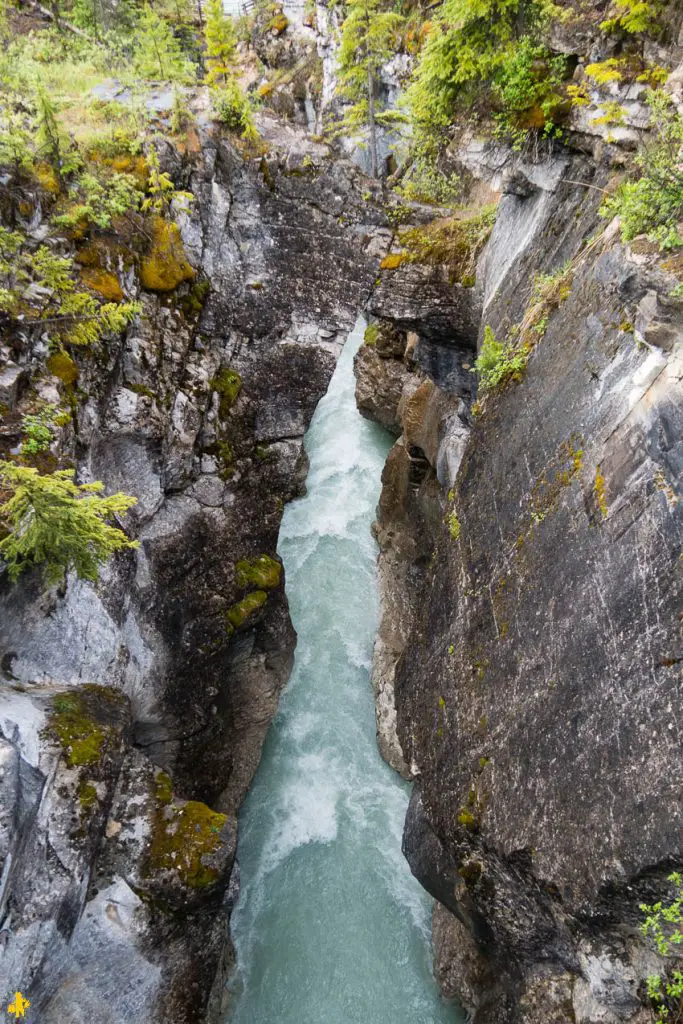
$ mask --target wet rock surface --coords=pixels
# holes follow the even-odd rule
[[[244,158],[227,142],[205,135],[200,154],[184,158],[160,142],[161,163],[196,199],[177,219],[194,277],[175,293],[142,292],[143,313],[120,340],[78,363],[80,406],[62,444],[82,480],[100,479],[139,498],[128,525],[141,547],[111,561],[95,585],[73,579],[45,593],[38,573],[26,575],[15,587],[0,579],[0,714],[3,800],[0,827],[2,934],[0,1002],[20,977],[41,1020],[188,1021],[217,1015],[230,958],[227,921],[235,890],[236,812],[258,764],[261,746],[291,664],[295,641],[275,549],[283,504],[300,493],[307,468],[302,437],[389,241],[382,214],[360,197],[371,188],[352,166],[329,161],[326,149],[264,118],[267,154]],[[46,372],[43,351],[27,345],[17,370],[5,368],[6,390],[14,402],[24,376],[57,390],[63,383]],[[98,748],[92,763],[74,764],[69,740],[55,744],[55,713],[85,749]],[[88,704],[110,698],[119,718],[102,723]],[[125,289],[136,295],[140,284],[131,276]]]
[[[476,289],[485,324],[500,338],[528,312],[534,272],[546,273],[574,260],[562,299],[549,311],[522,379],[486,397],[473,417],[468,394],[445,387],[452,363],[465,359],[445,337],[446,364],[419,384],[399,412],[403,432],[386,461],[377,523],[383,613],[374,661],[382,753],[397,769],[407,765],[416,781],[404,835],[404,851],[415,874],[440,904],[434,917],[435,969],[446,993],[458,997],[478,1024],[647,1021],[644,979],[662,968],[639,932],[640,903],[667,896],[669,871],[681,863],[680,630],[681,479],[683,308],[670,294],[675,282],[654,255],[619,245],[613,228],[581,253],[585,236],[595,230],[596,197],[567,188],[573,154],[537,172],[508,166],[504,173],[536,179],[536,189],[507,191],[500,202],[496,226],[479,262]],[[429,345],[433,320],[420,325],[417,307],[410,327]],[[473,329],[466,315],[451,327],[451,340]],[[358,362],[360,392],[367,364]]]

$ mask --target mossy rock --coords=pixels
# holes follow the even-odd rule
[[[191,888],[204,888],[213,884],[220,877],[221,849],[223,842],[223,832],[228,816],[211,810],[206,804],[193,800],[182,802],[174,800],[172,781],[166,773],[160,771],[155,778],[155,805],[150,846],[144,873],[148,876],[169,872],[175,875],[182,884]]]
[[[252,560],[241,560],[236,563],[236,581],[238,586],[242,588],[255,587],[259,590],[267,590],[276,588],[280,583],[282,572],[282,567],[281,563],[267,555],[263,554]]]
[[[221,418],[225,418],[234,404],[238,397],[242,387],[242,379],[239,373],[232,369],[225,367],[214,376],[210,382],[211,388],[219,394],[219,413]]]
[[[108,302],[122,302],[124,295],[118,277],[110,271],[94,267],[87,267],[81,271],[81,278],[84,284],[90,289],[94,291]]]
[[[363,340],[364,344],[368,346],[375,346],[379,332],[379,324],[375,322],[368,325],[365,330]]]
[[[43,190],[56,197],[61,191],[59,178],[51,165],[45,161],[41,161],[36,166],[34,172],[36,178]]]
[[[85,767],[94,767],[100,764],[107,752],[119,740],[127,702],[123,694],[111,688],[92,685],[87,685],[58,693],[53,697],[51,710],[47,718],[45,733],[58,741],[68,768]]]
[[[280,35],[285,32],[289,25],[289,20],[283,11],[279,10],[271,19],[267,26],[268,30],[273,31],[275,34]]]
[[[74,385],[77,380],[79,375],[79,371],[77,366],[73,359],[64,351],[59,351],[52,354],[47,361],[47,368],[50,373],[68,386]]]
[[[155,216],[152,221],[152,247],[142,261],[140,272],[141,285],[148,291],[167,292],[174,290],[182,281],[194,279],[196,272],[187,260],[179,228],[174,222],[166,221],[162,216]]]
[[[263,590],[255,590],[244,597],[241,601],[236,603],[227,611],[226,616],[228,623],[232,630],[238,629],[254,616],[265,604],[268,598],[268,594]]]

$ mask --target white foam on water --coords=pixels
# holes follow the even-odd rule
[[[430,900],[413,877],[400,850],[403,824],[409,789],[381,760],[377,751],[370,676],[372,647],[378,620],[376,549],[370,528],[379,494],[381,469],[392,440],[357,414],[354,396],[353,357],[361,341],[364,325],[358,324],[342,352],[327,395],[320,402],[305,442],[309,460],[307,495],[286,507],[278,546],[285,565],[290,611],[299,637],[293,672],[264,748],[262,762],[240,816],[239,857],[243,889],[231,923],[239,967],[231,985],[236,998],[230,1024],[456,1024],[463,1018],[440,1000],[430,968]]]

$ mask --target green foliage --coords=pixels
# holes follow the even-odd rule
[[[235,78],[230,78],[223,87],[212,89],[212,100],[216,118],[230,130],[247,138],[252,138],[257,134],[254,126],[251,107],[248,99]]]
[[[71,228],[83,223],[92,224],[102,229],[111,227],[113,219],[136,209],[140,204],[141,196],[135,178],[127,173],[112,173],[101,180],[92,173],[86,172],[78,177],[70,187],[69,194],[72,204],[67,212],[52,218],[55,225]]]
[[[151,212],[161,216],[169,215],[172,203],[183,205],[194,200],[194,195],[188,191],[177,190],[169,174],[161,171],[157,150],[151,145],[146,160],[149,174],[147,184],[147,195],[141,204],[141,210],[145,213]]]
[[[631,34],[648,33],[658,28],[658,20],[661,15],[661,3],[645,0],[613,0],[612,7],[612,16],[601,23],[601,30],[609,32],[621,30]]]
[[[137,314],[140,308],[138,303],[106,303],[101,305],[90,292],[78,290],[73,277],[75,271],[73,258],[57,256],[47,245],[42,245],[34,252],[20,249],[24,241],[20,233],[0,229],[0,310],[14,317],[21,315],[25,325],[42,323],[51,339],[62,344],[92,345],[107,333],[119,333]]]
[[[185,54],[168,21],[161,17],[153,7],[146,5],[136,25],[134,64],[136,70],[143,78],[154,81],[159,80],[173,82],[180,84],[189,84],[196,80],[196,70]]]
[[[584,73],[598,85],[605,85],[623,80],[624,72],[623,61],[617,58],[610,58],[604,61],[587,65]]]
[[[644,146],[635,161],[642,174],[637,180],[624,183],[603,205],[600,212],[603,217],[619,216],[623,241],[629,241],[642,233],[665,250],[683,245],[683,241],[678,226],[683,214],[683,119],[666,95],[656,90],[649,93],[652,137]]]
[[[530,128],[541,131],[546,135],[557,134],[556,118],[564,100],[561,91],[567,68],[566,58],[562,56],[552,56],[545,46],[535,43],[530,36],[524,36],[510,52],[493,77],[493,88],[494,96],[504,109],[496,115],[499,134],[511,136],[517,148],[523,143]]]
[[[409,173],[395,190],[406,199],[422,202],[433,203],[446,206],[457,204],[462,194],[462,183],[460,177],[454,172],[447,174],[439,170],[435,163],[425,155],[417,157]]]
[[[457,103],[473,97],[482,83],[490,82],[498,75],[503,74],[502,85],[513,92],[519,89],[520,71],[515,60],[515,53],[520,44],[520,37],[527,35],[536,42],[541,28],[559,9],[549,0],[445,0],[436,14],[418,62],[407,96],[418,147],[424,150],[431,149],[454,118]],[[506,86],[504,72],[506,64],[510,69]]]
[[[137,500],[120,492],[106,498],[98,497],[103,488],[102,482],[80,485],[74,483],[74,470],[63,470],[42,476],[35,469],[0,461],[0,483],[12,492],[10,498],[0,506],[0,521],[4,522],[9,532],[0,542],[0,555],[6,564],[10,580],[14,582],[25,569],[43,565],[47,583],[59,582],[67,571],[74,570],[81,579],[97,580],[99,566],[118,550],[137,546],[137,541],[129,541],[121,529],[108,524],[106,520],[126,512]]]
[[[35,455],[47,450],[53,440],[53,428],[58,408],[53,404],[48,404],[34,414],[26,414],[22,419],[22,433],[21,454]]]
[[[375,123],[387,123],[399,117],[396,112],[375,111],[375,96],[376,84],[381,68],[396,50],[397,37],[404,20],[395,10],[383,10],[381,0],[350,0],[342,27],[342,37],[338,55],[339,69],[339,94],[351,103],[344,116],[340,130],[354,133],[366,125],[370,128],[371,174],[377,174],[377,153],[375,133]]]
[[[209,86],[226,85],[234,74],[234,66],[237,50],[237,38],[233,19],[224,12],[222,0],[208,0],[206,7],[205,40],[206,44],[206,59],[208,67],[205,80]]]
[[[461,533],[461,525],[456,512],[452,511],[447,518],[447,522],[450,536],[454,540],[458,540]]]
[[[474,369],[478,376],[479,388],[484,392],[493,391],[511,379],[519,379],[525,368],[528,356],[526,352],[517,350],[512,346],[501,342],[497,340],[491,328],[487,324],[481,349],[475,363]]]
[[[672,901],[665,905],[661,900],[653,905],[641,904],[640,909],[646,916],[641,928],[644,935],[652,939],[660,955],[667,956],[678,951],[683,942],[683,880],[679,872],[674,872],[668,878],[675,890],[675,895]],[[653,975],[647,979],[647,991],[654,1008],[656,1022],[680,1020],[683,1013],[683,973],[679,970],[673,970],[669,976]]]
[[[37,116],[37,131],[36,140],[38,153],[49,163],[60,178],[79,168],[81,161],[79,155],[57,119],[57,110],[52,100],[43,87],[39,86],[36,96]]]

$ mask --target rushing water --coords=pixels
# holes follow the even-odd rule
[[[441,1002],[431,970],[430,901],[410,873],[399,847],[409,788],[378,756],[369,672],[373,639],[377,624],[376,547],[369,531],[379,493],[381,469],[391,442],[384,431],[359,417],[354,402],[353,356],[363,335],[359,324],[347,341],[326,396],[320,403],[305,439],[310,465],[307,496],[287,506],[278,544],[286,569],[288,597],[298,640],[294,670],[268,737],[257,776],[241,812],[239,858],[243,890],[231,921],[238,957],[232,1024],[451,1024],[462,1019],[454,1008]]]

